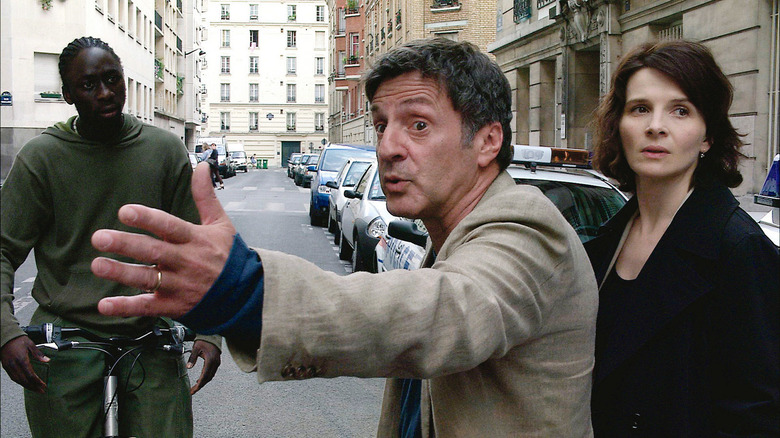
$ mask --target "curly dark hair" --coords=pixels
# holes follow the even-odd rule
[[[692,186],[701,186],[719,182],[733,188],[742,183],[742,177],[738,169],[738,159],[745,156],[738,150],[743,146],[739,135],[729,120],[728,113],[733,97],[732,85],[717,64],[708,48],[701,43],[683,40],[674,40],[662,42],[642,44],[625,55],[613,75],[611,89],[601,100],[594,123],[596,132],[593,165],[601,172],[617,181],[621,190],[632,192],[636,189],[635,174],[625,158],[619,131],[619,126],[624,111],[627,84],[631,76],[642,68],[651,68],[659,71],[673,80],[702,115],[706,126],[706,135],[711,147],[698,162],[692,181]]]
[[[462,117],[464,144],[469,144],[478,130],[492,122],[500,122],[503,132],[503,142],[496,159],[502,171],[511,163],[512,151],[511,141],[512,137],[511,122],[512,118],[511,97],[511,89],[508,81],[499,66],[473,44],[468,42],[456,42],[442,38],[431,38],[413,41],[387,52],[366,72],[363,79],[368,100],[372,101],[377,90],[383,82],[409,72],[420,72],[423,77],[435,80],[445,87],[454,108]]]
[[[75,57],[84,49],[95,47],[105,50],[121,65],[121,60],[111,47],[100,39],[89,36],[75,39],[65,47],[59,56],[59,61],[58,65],[60,77],[61,77],[63,90],[69,91],[65,78],[68,68]]]

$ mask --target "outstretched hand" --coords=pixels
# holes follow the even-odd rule
[[[145,290],[155,289],[153,293],[132,296],[104,298],[98,304],[98,309],[102,314],[117,316],[166,316],[177,318],[185,314],[198,303],[221,273],[230,252],[236,231],[215,195],[211,182],[209,164],[202,163],[197,166],[192,179],[192,194],[201,218],[201,225],[192,224],[162,211],[140,205],[128,204],[120,208],[118,215],[121,222],[127,225],[148,231],[156,235],[160,240],[146,235],[102,229],[92,235],[92,246],[101,251],[123,255],[154,266],[124,263],[105,257],[94,258],[91,266],[92,272],[98,277],[119,282],[128,286]]]

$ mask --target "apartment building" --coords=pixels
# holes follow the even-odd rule
[[[489,47],[509,79],[513,89],[515,143],[592,149],[592,134],[589,124],[600,97],[608,91],[610,78],[621,56],[639,43],[674,38],[684,38],[700,41],[709,47],[734,86],[734,101],[731,108],[731,121],[743,136],[745,158],[742,162],[743,184],[733,191],[738,195],[758,192],[778,147],[780,107],[779,66],[778,0],[624,0],[620,1],[594,0],[499,0],[495,11],[497,38]]]
[[[228,143],[242,144],[248,156],[255,154],[258,160],[266,159],[271,166],[286,165],[287,157],[294,152],[320,151],[327,142],[327,118],[328,108],[326,67],[328,63],[328,12],[325,0],[272,1],[268,0],[236,0],[220,1],[210,0],[205,14],[203,42],[206,64],[203,70],[206,85],[203,108],[207,115],[207,127],[202,136],[224,136]]]
[[[420,38],[443,37],[458,41],[470,41],[487,53],[487,46],[495,40],[496,0],[473,1],[457,0],[437,0],[423,2],[410,0],[330,0],[337,32],[343,32],[342,36],[333,39],[333,49],[337,57],[332,66],[332,93],[341,93],[342,103],[331,108],[330,118],[333,124],[331,139],[335,141],[370,144],[376,144],[375,133],[367,115],[368,103],[362,88],[357,81],[365,69],[380,55],[398,45]],[[357,29],[362,22],[363,30]]]
[[[127,88],[127,99],[124,112],[148,123],[173,131],[185,141],[185,121],[191,120],[190,129],[195,131],[200,121],[185,112],[183,84],[197,73],[183,69],[184,60],[182,36],[191,23],[183,17],[197,15],[196,0],[108,0],[62,1],[31,0],[27,1],[2,1],[0,10],[2,70],[0,76],[0,129],[2,145],[0,179],[4,179],[18,151],[28,140],[42,132],[45,128],[76,114],[75,108],[65,102],[62,96],[58,64],[59,55],[66,45],[76,38],[87,36],[97,37],[108,43],[122,60]],[[42,29],[46,32],[31,31]]]

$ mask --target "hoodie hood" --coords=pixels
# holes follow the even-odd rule
[[[128,147],[141,133],[143,124],[135,117],[131,115],[123,114],[123,123],[121,129],[106,142],[89,140],[82,137],[74,131],[73,126],[75,120],[77,116],[73,116],[63,122],[59,122],[48,128],[43,133],[43,135],[51,135],[66,142],[75,143],[87,147],[102,147],[110,145],[116,147]]]

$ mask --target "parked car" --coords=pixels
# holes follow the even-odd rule
[[[289,158],[287,164],[287,175],[289,178],[293,178],[293,170],[295,166],[299,163],[303,153],[292,153]]]
[[[780,168],[778,163],[780,160],[780,154],[776,154],[761,190],[759,194],[754,195],[754,202],[758,204],[771,207],[771,210],[758,220],[759,225],[765,233],[776,246],[780,247]]]
[[[583,243],[595,237],[601,224],[614,215],[627,201],[627,196],[616,188],[606,177],[591,169],[588,163],[588,152],[583,150],[549,148],[545,147],[515,145],[513,164],[507,170],[517,184],[528,184],[536,186],[552,201],[575,230]],[[404,223],[401,228],[404,233],[405,241],[386,234],[382,236],[376,248],[375,255],[378,271],[397,269],[416,269],[422,261],[424,249],[421,245],[408,242],[410,234],[418,233],[427,236],[419,222],[416,227]]]
[[[305,174],[307,167],[312,165],[316,165],[317,161],[319,158],[319,154],[304,154],[301,158],[301,160],[296,166],[294,170],[294,181],[296,185],[300,186],[304,185]]]
[[[388,212],[386,206],[386,199],[381,187],[376,162],[372,162],[363,174],[354,189],[346,189],[343,194],[347,200],[343,208],[341,219],[341,232],[339,244],[339,258],[343,260],[352,259],[353,272],[362,271],[377,272],[377,266],[375,262],[375,249],[381,236],[385,234],[386,224],[398,218]]]
[[[374,146],[356,145],[329,144],[323,151],[315,172],[311,181],[310,206],[309,212],[311,225],[316,225],[323,226],[327,224],[329,209],[329,196],[331,188],[327,186],[327,182],[333,180],[348,158],[355,157],[369,158],[370,159],[375,158],[376,152]]]
[[[230,160],[229,155],[225,151],[225,146],[221,144],[217,144],[217,148],[219,159],[218,166],[218,170],[220,174],[223,178],[228,178],[236,175],[236,167],[234,163]]]
[[[197,164],[201,161],[199,156],[200,155],[193,152],[189,152],[188,154],[191,165],[193,170],[197,167]]]
[[[248,170],[248,165],[249,165],[245,150],[238,150],[230,152],[230,159],[236,170],[241,170],[246,173]]]
[[[334,242],[337,246],[340,240],[341,232],[340,226],[342,209],[346,203],[346,199],[342,193],[347,189],[353,189],[362,175],[368,167],[374,160],[363,158],[349,158],[337,175],[335,179],[327,182],[326,186],[330,188],[328,207],[329,211],[328,218],[328,231],[334,235]]]

